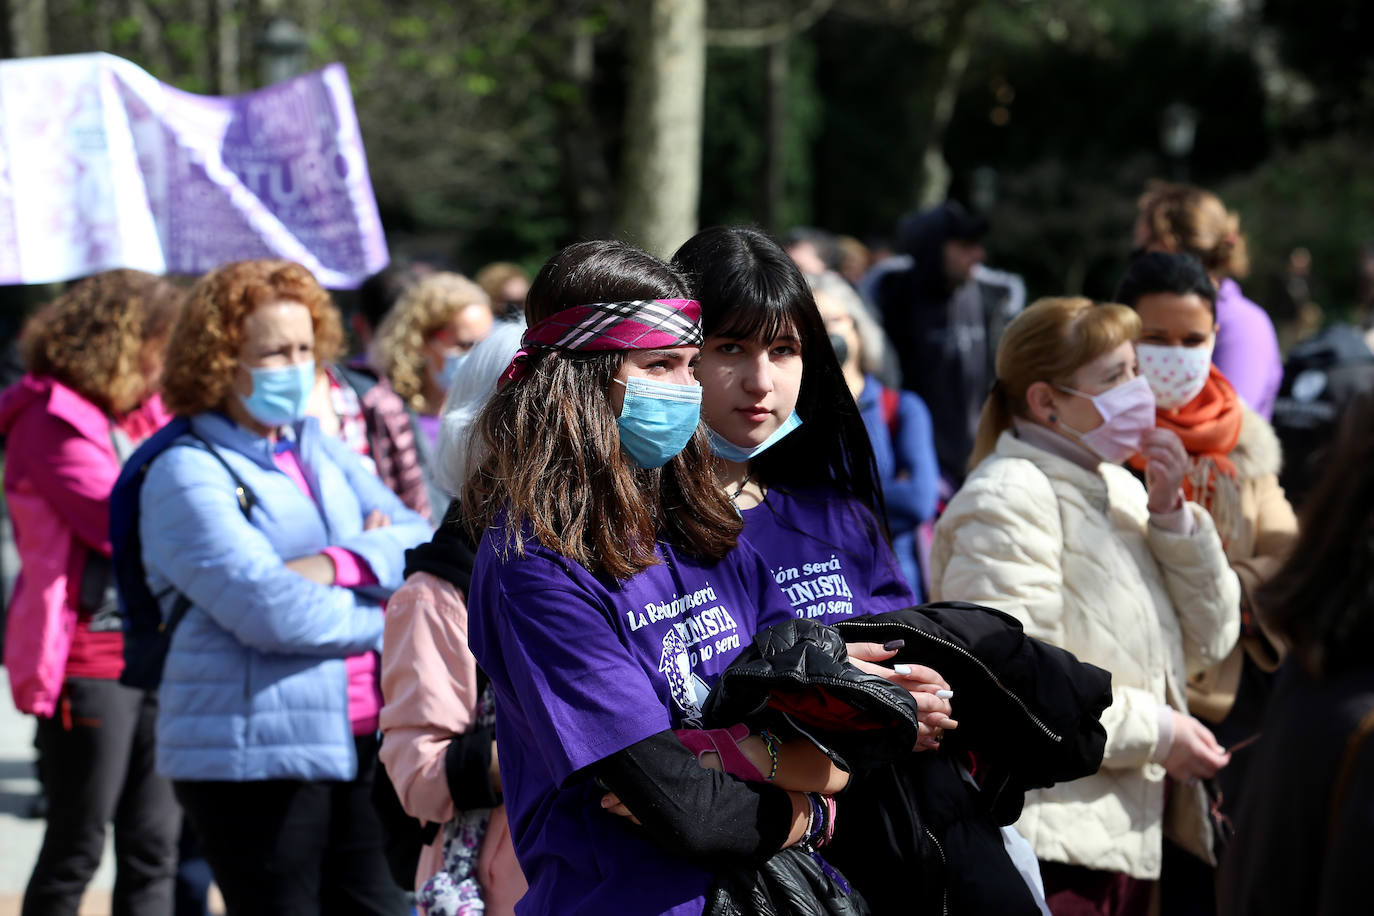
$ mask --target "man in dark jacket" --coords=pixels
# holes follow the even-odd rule
[[[899,355],[904,386],[923,397],[932,414],[937,455],[944,480],[954,488],[964,479],[981,409],[995,375],[995,351],[1003,327],[1025,304],[1024,286],[1018,276],[982,267],[985,254],[981,241],[988,228],[987,221],[968,214],[958,202],[951,200],[932,209],[903,217],[898,227],[898,247],[912,258],[909,268],[887,271],[873,290],[887,332]]]

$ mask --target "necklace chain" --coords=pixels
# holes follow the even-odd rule
[[[735,506],[738,512],[738,503],[737,501],[752,478],[752,469],[746,475],[734,492],[735,493],[729,495],[729,499]]]

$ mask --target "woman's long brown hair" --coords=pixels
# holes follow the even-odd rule
[[[1298,539],[1281,569],[1258,589],[1255,598],[1258,612],[1267,624],[1287,638],[1300,662],[1314,675],[1330,677],[1359,666],[1368,666],[1374,656],[1374,472],[1374,393],[1366,392],[1355,397],[1347,407],[1336,438],[1319,458],[1326,470],[1302,506]]]
[[[506,548],[521,554],[531,539],[592,571],[626,579],[657,563],[654,544],[660,538],[704,560],[719,560],[734,548],[743,523],[714,480],[708,441],[700,425],[686,448],[661,469],[638,469],[621,451],[616,423],[607,395],[624,353],[582,353],[541,350],[532,354],[528,375],[499,389],[475,423],[486,453],[463,487],[464,508],[475,537],[503,533]],[[531,325],[569,306],[601,301],[687,297],[690,293],[681,275],[655,257],[621,242],[600,241],[574,244],[555,254],[536,277],[526,302],[527,320]]]

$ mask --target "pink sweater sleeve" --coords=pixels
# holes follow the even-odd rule
[[[391,598],[387,608],[381,676],[384,705],[379,718],[383,737],[380,755],[405,810],[412,816],[433,823],[444,823],[455,814],[445,773],[445,755],[451,737],[470,728],[477,701],[477,665],[467,645],[467,618],[464,600],[454,585],[426,573],[414,573]]]
[[[329,546],[321,552],[333,561],[335,569],[334,586],[349,588],[377,584],[377,579],[366,560],[354,553],[341,547]]]

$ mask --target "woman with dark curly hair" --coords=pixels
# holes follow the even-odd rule
[[[318,359],[337,353],[340,325],[326,293],[303,266],[285,261],[259,260],[227,264],[199,280],[173,333],[164,379],[167,404],[190,429],[150,462],[140,494],[140,534],[149,587],[174,625],[161,685],[156,757],[198,833],[230,914],[401,913],[405,904],[386,867],[380,825],[370,803],[380,696],[376,667],[383,623],[379,600],[401,583],[404,550],[429,537],[429,526],[368,471],[346,444],[324,434],[305,410]]]
[[[22,568],[8,613],[4,661],[17,709],[36,716],[48,820],[43,844],[25,895],[23,914],[73,913],[102,856],[107,824],[115,823],[117,872],[114,896],[115,912],[134,914],[170,913],[180,817],[168,782],[153,771],[153,749],[157,694],[120,685],[124,646],[110,566],[109,496],[122,463],[136,443],[157,429],[168,418],[155,390],[167,338],[181,301],[178,290],[162,278],[132,270],[115,270],[85,280],[36,313],[25,325],[20,341],[27,375],[0,395],[0,432],[9,442],[4,484]]]

